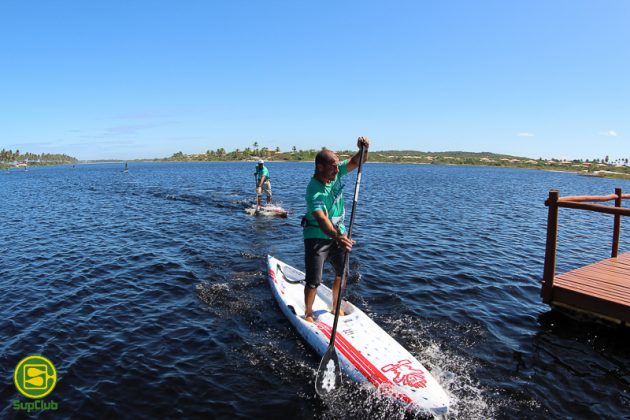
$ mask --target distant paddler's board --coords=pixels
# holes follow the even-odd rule
[[[342,307],[346,315],[339,318],[335,343],[341,370],[347,376],[356,382],[369,382],[381,392],[390,396],[419,410],[440,414],[447,412],[449,403],[446,393],[426,368],[395,340],[383,330],[363,312],[349,302],[344,302]],[[274,295],[282,311],[304,339],[322,356],[328,349],[334,317],[329,311],[331,307],[331,290],[323,285],[319,285],[313,308],[316,323],[310,323],[304,320],[304,273],[268,255],[268,278]]]
[[[287,211],[282,208],[277,206],[270,205],[268,206],[261,206],[258,210],[256,206],[246,207],[244,211],[248,214],[258,216],[265,216],[280,217],[287,218]]]

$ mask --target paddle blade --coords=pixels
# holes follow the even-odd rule
[[[326,396],[341,385],[341,373],[337,353],[333,344],[328,349],[321,361],[318,370],[315,383],[316,393],[321,396]]]

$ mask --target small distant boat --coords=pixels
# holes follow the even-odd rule
[[[279,206],[271,205],[261,206],[259,209],[257,205],[252,205],[252,206],[245,208],[245,212],[250,215],[259,216],[267,216],[287,218],[288,213],[286,210]]]
[[[583,172],[579,172],[576,174],[580,176],[593,177],[604,177],[604,175],[599,171],[591,172],[581,171]]]
[[[128,167],[127,162],[125,162],[125,166],[123,172],[126,173],[128,172]]]

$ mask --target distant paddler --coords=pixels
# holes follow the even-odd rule
[[[127,173],[128,171],[128,166],[126,161],[125,164],[123,172]]]
[[[258,163],[255,174],[256,180],[257,208],[258,210],[262,205],[262,191],[264,190],[266,194],[266,204],[271,205],[272,193],[270,181],[269,171],[264,165],[264,160],[260,159]]]
[[[360,162],[361,150],[364,152],[363,161],[367,161],[369,144],[369,139],[365,137],[359,137],[357,143],[359,150],[353,157],[340,162],[338,157],[333,151],[325,149],[317,154],[315,160],[315,172],[307,187],[305,196],[307,211],[302,220],[305,254],[305,263],[306,273],[304,294],[305,298],[305,319],[310,322],[314,322],[312,309],[316,294],[317,287],[321,284],[324,263],[329,260],[336,274],[333,284],[333,292],[332,313],[334,311],[344,269],[344,259],[346,251],[350,251],[354,242],[348,238],[344,221],[345,212],[341,178],[357,168]],[[345,314],[340,310],[339,317]]]

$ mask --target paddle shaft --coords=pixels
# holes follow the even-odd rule
[[[329,347],[333,347],[335,342],[337,328],[343,292],[343,289],[347,279],[347,269],[349,257],[349,251],[345,251],[344,256],[341,281],[339,285],[335,310],[335,315],[331,335]],[[363,160],[364,156],[364,146],[361,144],[357,178],[354,194],[350,220],[347,237],[351,240],[352,234],[352,230],[360,187]]]
[[[343,293],[343,289],[347,276],[347,267],[350,253],[346,250],[344,254],[341,280],[339,286],[337,293],[337,299],[335,307],[335,315],[328,348],[323,356],[318,369],[315,384],[316,391],[320,396],[324,396],[341,384],[341,373],[337,353],[335,347],[335,341],[341,304]],[[360,186],[362,165],[364,156],[364,146],[361,144],[358,169],[357,182],[356,182],[349,228],[347,237],[351,240],[352,230]]]

